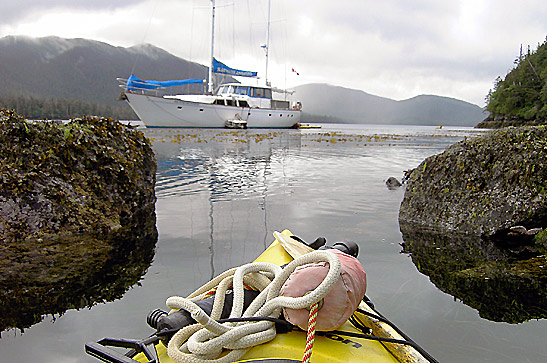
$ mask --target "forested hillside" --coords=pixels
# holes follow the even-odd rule
[[[4,96],[0,95],[0,108],[2,107],[15,110],[19,114],[29,119],[39,120],[43,119],[66,120],[87,115],[93,115],[112,118],[122,120],[134,120],[138,119],[134,112],[124,103],[120,102],[119,105],[101,104],[94,102],[88,102],[76,100],[53,98],[44,98],[31,96],[17,95],[10,95]]]
[[[547,118],[547,38],[543,44],[540,44],[535,52],[529,48],[525,51],[521,50],[520,54],[514,62],[515,66],[508,73],[503,80],[500,76],[495,82],[494,89],[490,91],[486,98],[487,104],[487,110],[491,112],[491,118],[516,118],[524,120],[530,120],[543,119]]]

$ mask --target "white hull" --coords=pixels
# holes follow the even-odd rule
[[[221,128],[225,127],[225,122],[239,117],[247,123],[247,128],[288,128],[300,122],[301,111],[290,109],[279,109],[248,107],[239,107],[189,101],[127,92],[126,96],[129,104],[144,124],[148,127],[194,127]]]

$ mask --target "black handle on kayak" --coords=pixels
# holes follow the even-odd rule
[[[349,255],[357,258],[357,257],[359,253],[359,248],[358,244],[352,241],[339,241],[341,242],[336,242],[331,246],[325,246],[320,249],[336,249],[340,251]]]
[[[86,353],[108,363],[133,363],[138,362],[130,357],[138,353],[142,352],[148,360],[148,363],[160,363],[157,352],[154,345],[160,341],[159,337],[154,336],[141,340],[120,339],[110,338],[104,338],[96,342],[89,342],[85,344]],[[125,354],[119,352],[108,347],[126,348],[130,350]]]
[[[357,258],[359,253],[359,248],[358,244],[352,241],[344,241],[336,242],[332,245],[326,245],[327,240],[323,237],[318,237],[314,242],[310,243],[306,242],[298,236],[292,235],[291,238],[301,243],[302,243],[315,250],[321,250],[336,249],[342,252]]]

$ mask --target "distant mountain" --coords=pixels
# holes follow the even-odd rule
[[[152,45],[140,45],[128,48],[116,47],[98,41],[82,39],[67,39],[56,37],[33,38],[21,36],[8,36],[0,39],[0,95],[10,94],[71,99],[104,103],[115,105],[121,104],[116,102],[120,89],[116,80],[117,77],[128,77],[131,72],[143,79],[207,78],[208,70],[205,66],[182,59]]]
[[[193,78],[207,79],[208,70],[206,66],[179,58],[159,48],[149,44],[134,46],[129,48],[117,47],[98,41],[82,39],[67,39],[56,37],[33,38],[22,36],[8,36],[0,39],[0,96],[21,95],[42,98],[57,98],[90,102],[119,107],[129,107],[124,103],[116,101],[120,92],[116,78],[129,76],[131,72],[142,79],[155,79],[159,80]],[[473,126],[487,117],[478,106],[458,100],[439,96],[420,96],[401,101],[371,95],[361,91],[322,84],[307,84],[296,88],[295,98],[303,103],[305,122],[329,122],[395,124],[450,125]]]
[[[451,98],[431,95],[421,95],[406,100],[398,101],[387,98],[372,95],[362,91],[324,84],[306,84],[295,88],[295,93],[294,97],[302,102],[305,122],[319,122],[323,119],[327,122],[380,124],[407,124],[457,126],[474,126],[488,116],[481,107],[464,101]]]

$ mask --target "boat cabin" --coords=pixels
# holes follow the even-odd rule
[[[199,102],[216,105],[246,108],[255,108],[279,110],[290,110],[290,102],[286,100],[278,100],[272,99],[272,88],[263,86],[245,85],[237,83],[222,84],[214,95],[185,95],[179,94],[162,96],[168,99],[176,99],[184,101]]]
[[[272,99],[272,92],[271,88],[262,87],[254,86],[249,86],[238,84],[226,84],[220,86],[217,92],[217,95],[225,96],[226,95],[244,95],[255,98],[259,98]]]
[[[238,84],[239,83],[232,83],[228,84],[224,84],[219,87],[216,94],[216,98],[213,103],[216,104],[220,104],[229,106],[258,108],[289,109],[290,104],[289,101],[281,100],[274,100],[272,97],[272,89],[269,87]]]

